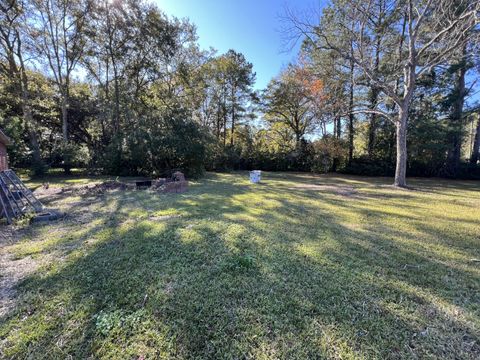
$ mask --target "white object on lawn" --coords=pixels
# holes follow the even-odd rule
[[[259,170],[252,170],[254,171],[250,171],[250,181],[253,183],[259,183],[261,179],[261,171]]]

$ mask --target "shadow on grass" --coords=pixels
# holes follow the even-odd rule
[[[23,282],[21,303],[17,311],[0,320],[0,334],[7,356],[57,357],[188,358],[279,358],[292,359],[345,357],[392,358],[424,356],[475,358],[479,353],[479,335],[470,318],[449,312],[450,307],[478,317],[479,270],[472,264],[457,266],[450,261],[444,261],[417,238],[419,233],[438,238],[444,237],[435,227],[413,222],[414,216],[363,209],[364,199],[350,199],[338,195],[291,190],[291,184],[278,184],[279,175],[267,180],[264,186],[251,186],[234,175],[222,177],[212,175],[199,186],[194,186],[188,194],[159,196],[146,193],[111,194],[100,199],[105,210],[97,215],[98,224],[70,241],[80,245],[69,249],[68,260],[45,272],[40,271]],[[342,209],[369,220],[359,228],[348,227],[341,213],[332,213],[331,208]],[[415,234],[381,225],[385,216],[392,216],[416,228]],[[178,211],[183,217],[163,222],[151,221],[149,214],[166,210]],[[128,226],[122,226],[138,208],[142,209]],[[85,240],[98,237],[98,241],[87,247],[81,245]]]

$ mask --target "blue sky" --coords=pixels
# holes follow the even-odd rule
[[[188,18],[196,25],[200,45],[204,50],[213,47],[223,54],[231,48],[244,54],[248,61],[252,62],[257,76],[256,89],[264,89],[271,78],[277,75],[282,68],[290,62],[295,61],[298,48],[287,53],[282,38],[282,22],[280,18],[283,14],[286,6],[301,11],[306,11],[313,8],[320,8],[326,1],[322,0],[171,0],[152,0],[168,15],[180,18]],[[480,93],[476,87],[477,92],[470,98],[469,102],[480,101]],[[473,80],[470,76],[469,83]]]
[[[271,78],[278,74],[282,67],[295,60],[296,50],[286,53],[282,38],[282,23],[279,17],[283,14],[285,6],[301,9],[307,9],[319,4],[319,0],[199,0],[154,0],[166,14],[175,16],[179,18],[189,18],[197,27],[200,46],[205,49],[212,47],[223,53],[231,48],[244,54],[248,61],[252,62],[257,76],[256,89],[264,89]]]

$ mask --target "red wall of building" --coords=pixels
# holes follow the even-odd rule
[[[4,145],[1,141],[0,144],[0,171],[6,170],[8,168],[8,164],[7,151],[5,144]]]

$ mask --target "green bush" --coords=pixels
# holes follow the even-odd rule
[[[106,173],[117,175],[134,175],[157,176],[169,175],[173,170],[182,170],[188,177],[195,178],[200,176],[204,173],[206,164],[211,152],[210,146],[211,140],[207,132],[199,125],[185,116],[181,111],[162,114],[156,114],[138,119],[132,127],[124,132],[129,137],[124,137],[123,133],[117,135],[105,149],[104,154],[100,161],[99,167],[104,168]]]
[[[346,164],[344,167],[339,170],[339,172],[347,174],[357,175],[372,176],[393,176],[395,171],[395,165],[391,162],[380,159],[371,159],[366,156],[361,156],[363,157],[354,158],[350,164]]]

